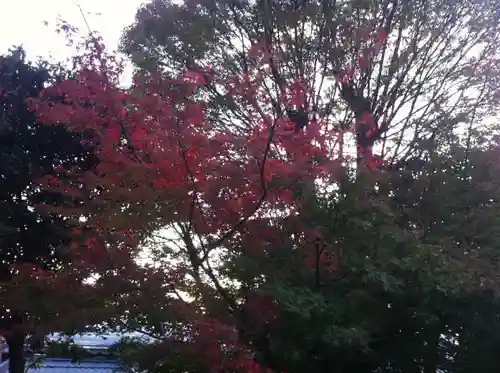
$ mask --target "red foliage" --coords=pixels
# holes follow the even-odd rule
[[[81,56],[78,76],[48,88],[40,98],[30,102],[41,121],[48,125],[59,123],[83,135],[86,143],[94,147],[101,164],[91,171],[66,170],[65,179],[42,179],[44,187],[73,195],[81,201],[78,206],[58,210],[46,205],[50,211],[66,215],[77,226],[72,247],[75,263],[72,273],[80,278],[93,274],[100,275],[94,289],[107,298],[114,297],[114,309],[129,310],[131,306],[147,308],[148,301],[140,298],[152,293],[170,296],[177,291],[191,291],[194,283],[207,315],[177,298],[184,320],[191,325],[196,352],[219,371],[267,372],[249,358],[249,348],[239,342],[230,315],[235,305],[228,295],[216,272],[205,260],[220,248],[265,250],[280,238],[275,223],[285,215],[289,217],[303,208],[303,200],[291,191],[295,187],[321,179],[329,184],[336,181],[346,159],[340,150],[343,134],[322,117],[312,119],[304,132],[298,132],[286,116],[276,117],[272,109],[273,102],[263,85],[266,70],[262,67],[273,63],[272,52],[261,43],[255,44],[249,52],[255,63],[251,70],[240,76],[215,77],[209,68],[194,68],[176,77],[166,77],[160,73],[134,79],[134,87],[129,90],[119,88],[117,81],[122,67],[106,54],[103,47],[93,39],[89,53]],[[158,267],[143,267],[136,263],[144,233],[152,234],[162,227],[175,227],[182,245],[180,265],[171,261]],[[209,120],[208,105],[197,93],[207,84],[215,84],[230,94],[245,119],[235,120],[233,127]],[[280,104],[285,108],[298,107],[307,101],[308,83],[298,79],[284,85]],[[269,299],[255,298],[248,305],[256,314],[259,309],[268,321],[273,317],[273,304]],[[332,252],[323,248],[319,262],[329,271],[335,271],[337,262]],[[213,315],[220,306],[211,298],[215,291],[227,304],[228,314],[215,320]],[[362,67],[369,63],[367,54],[358,61]],[[354,69],[345,74],[348,79],[355,77]],[[135,290],[124,290],[124,285],[132,283]],[[373,124],[371,113],[367,113],[365,121]],[[229,357],[224,348],[238,351]],[[378,33],[379,42],[385,35]],[[203,272],[203,279],[195,275]]]

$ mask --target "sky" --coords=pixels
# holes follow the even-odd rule
[[[56,21],[59,17],[80,29],[82,33],[86,33],[87,29],[78,5],[79,3],[92,30],[97,32],[103,37],[107,47],[113,49],[117,48],[122,30],[133,22],[136,11],[145,0],[0,0],[3,4],[0,14],[0,54],[4,53],[14,45],[23,45],[28,59],[35,60],[38,56],[59,61],[63,61],[72,55],[73,51],[67,47],[63,36],[55,33]],[[48,21],[48,27],[43,23]]]

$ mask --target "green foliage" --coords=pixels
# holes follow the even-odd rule
[[[266,280],[254,284],[256,292],[271,295],[278,307],[278,318],[266,327],[263,335],[252,339],[259,352],[259,360],[276,369],[292,372],[316,371],[321,372],[434,372],[438,369],[448,372],[496,371],[499,361],[495,350],[498,346],[498,245],[499,193],[496,161],[491,162],[497,153],[485,147],[468,150],[464,161],[465,149],[456,147],[452,151],[436,154],[422,162],[412,158],[400,168],[382,172],[376,179],[378,187],[374,190],[365,184],[368,180],[347,181],[327,200],[318,200],[309,216],[311,220],[308,225],[322,231],[325,248],[338,258],[338,269],[329,272],[325,266],[306,265],[298,250],[289,246],[269,248],[264,255],[242,255],[227,266],[230,275],[250,287],[251,279],[263,275]]]
[[[124,338],[119,342],[111,347],[110,351],[113,355],[118,356],[123,363],[122,370],[125,373],[140,372],[163,373],[203,373],[208,369],[205,365],[198,362],[197,359],[180,352],[181,349],[173,343],[147,342],[140,338]]]
[[[56,167],[72,165],[88,166],[89,152],[80,143],[80,138],[59,126],[50,127],[39,124],[35,113],[28,108],[27,99],[37,97],[45,86],[54,78],[49,70],[50,66],[36,66],[26,62],[23,49],[15,49],[8,55],[0,57],[0,157],[2,161],[0,167],[0,233],[1,260],[0,265],[0,279],[4,281],[9,279],[9,265],[24,262],[31,263],[46,269],[53,269],[57,264],[57,248],[68,242],[67,230],[62,220],[45,216],[34,210],[35,204],[47,202],[62,203],[68,200],[66,196],[41,191],[37,184],[38,179],[48,174],[57,175]]]

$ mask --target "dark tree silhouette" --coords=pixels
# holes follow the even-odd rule
[[[26,264],[45,269],[54,270],[65,260],[62,249],[68,241],[68,226],[62,218],[42,214],[33,207],[42,202],[61,203],[69,198],[52,193],[42,192],[37,185],[37,179],[48,174],[55,174],[58,167],[70,164],[82,167],[90,167],[92,162],[88,152],[74,133],[70,133],[60,126],[40,126],[35,115],[28,107],[26,99],[37,97],[43,88],[55,79],[53,66],[43,62],[32,64],[26,61],[24,52],[20,47],[0,57],[0,249],[0,284],[6,285],[11,279],[14,270],[13,265]],[[23,353],[27,330],[24,326],[27,319],[37,317],[25,309],[9,309],[4,306],[0,314],[0,327],[6,337],[9,348],[10,366],[10,373],[23,373],[25,364]],[[2,286],[3,305],[12,294],[5,293],[6,286]]]

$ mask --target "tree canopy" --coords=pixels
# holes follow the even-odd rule
[[[173,72],[202,65],[211,69],[223,80],[233,76],[266,76],[265,92],[268,108],[277,117],[285,110],[281,98],[284,85],[298,79],[306,83],[307,89],[296,109],[300,108],[316,114],[322,120],[329,123],[332,131],[352,126],[354,117],[362,116],[367,106],[373,112],[378,131],[365,146],[379,139],[377,152],[384,160],[393,162],[421,152],[421,144],[429,140],[446,141],[460,128],[477,127],[485,116],[495,111],[497,90],[494,81],[497,57],[498,22],[495,2],[462,0],[458,1],[415,1],[397,0],[375,1],[216,1],[178,1],[153,0],[143,5],[137,13],[135,23],[125,30],[121,49],[128,54],[139,70]],[[248,122],[248,116],[231,94],[215,84],[208,85],[204,91],[209,103],[207,114],[212,122],[227,126]],[[261,70],[252,68],[261,55],[246,56],[247,51],[265,43],[276,55],[270,68]],[[343,78],[350,78],[340,83],[339,76]]]
[[[37,205],[37,213],[60,217],[73,228],[67,261],[58,268],[43,268],[43,276],[21,277],[20,286],[50,287],[56,294],[69,294],[69,283],[84,300],[80,302],[85,321],[110,329],[143,332],[149,340],[126,339],[114,349],[132,369],[147,372],[303,373],[308,372],[374,373],[379,372],[496,372],[498,368],[498,255],[499,229],[498,128],[490,120],[498,110],[496,76],[499,3],[473,0],[443,1],[194,1],[177,2],[154,0],[140,7],[134,24],[125,30],[122,45],[137,67],[132,86],[125,89],[118,85],[123,66],[92,33],[76,60],[74,75],[49,84],[29,105],[45,128],[63,128],[95,151],[95,167],[61,167],[56,174],[39,178],[39,185],[47,193],[71,197],[71,203],[45,200]],[[79,325],[68,313],[65,325]]]

